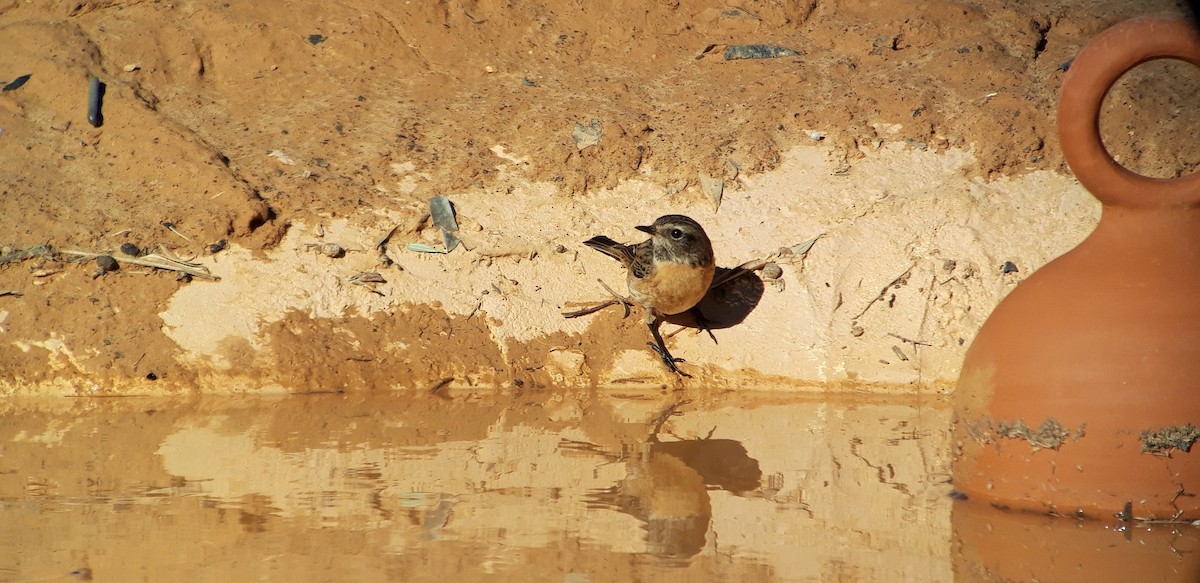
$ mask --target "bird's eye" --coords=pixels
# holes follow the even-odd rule
[[[683,233],[681,229],[675,228],[670,231],[670,235],[672,239],[680,240],[683,236]]]

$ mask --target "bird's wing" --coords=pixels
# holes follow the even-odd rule
[[[634,262],[635,256],[635,252],[634,247],[619,243],[603,235],[598,235],[584,242],[584,244],[605,254],[619,261],[624,265],[628,267]]]
[[[647,240],[631,248],[629,248],[633,257],[631,261],[628,265],[631,272],[636,278],[641,279],[646,277],[652,273],[653,269],[653,248],[651,240]]]

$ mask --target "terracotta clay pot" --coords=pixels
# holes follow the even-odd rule
[[[1200,424],[1200,172],[1172,180],[1142,177],[1118,165],[1104,148],[1099,131],[1099,115],[1104,96],[1121,75],[1141,63],[1158,58],[1177,58],[1200,66],[1200,35],[1188,22],[1163,18],[1141,18],[1118,24],[1093,39],[1075,59],[1064,79],[1059,106],[1059,130],[1064,156],[1080,182],[1100,200],[1104,209],[1097,229],[1077,247],[1034,273],[998,305],[968,351],[956,391],[954,485],[972,498],[999,506],[1060,513],[1110,517],[1131,507],[1133,518],[1200,518],[1200,443],[1195,446]]]

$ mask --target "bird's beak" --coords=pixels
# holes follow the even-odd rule
[[[652,226],[636,226],[635,229],[653,235],[655,232]]]

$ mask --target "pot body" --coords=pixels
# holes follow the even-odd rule
[[[1081,245],[1034,273],[996,307],[968,352],[956,391],[954,487],[997,506],[1061,513],[1110,517],[1130,507],[1134,518],[1200,518],[1200,409],[1200,173],[1173,180],[1149,179],[1123,169],[1110,158],[1100,138],[1098,118],[1104,95],[1125,71],[1154,58],[1179,58],[1200,66],[1200,36],[1187,22],[1144,17],[1122,23],[1097,36],[1077,57],[1064,81],[1059,107],[1059,129],[1065,157],[1078,178],[1104,205],[1097,229]]]

